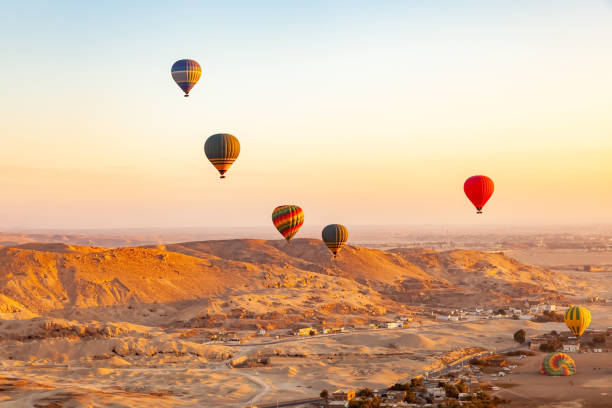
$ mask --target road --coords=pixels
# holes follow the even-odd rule
[[[263,405],[258,405],[257,408],[273,408],[288,407],[305,404],[312,403],[324,403],[326,399],[320,398],[312,398],[310,399],[306,399],[280,402]]]
[[[244,377],[257,384],[262,388],[260,392],[251,398],[249,402],[249,406],[256,404],[262,397],[268,393],[270,388],[268,384],[264,381],[256,377],[246,373],[235,370],[233,373]],[[243,402],[235,405],[238,406],[244,406]],[[283,404],[278,406],[284,406]]]

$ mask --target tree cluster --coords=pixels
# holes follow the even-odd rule
[[[559,313],[557,313],[554,311],[543,311],[543,314],[535,317],[532,321],[539,322],[564,322],[564,318],[563,314]]]
[[[604,333],[600,333],[593,336],[593,342],[596,343],[606,343],[606,336]]]
[[[545,352],[553,352],[559,350],[563,345],[562,341],[558,337],[554,337],[554,338],[549,340],[545,343],[543,343],[539,346],[539,350]]]
[[[526,337],[526,332],[524,329],[520,329],[514,333],[514,341],[521,344],[525,343]]]

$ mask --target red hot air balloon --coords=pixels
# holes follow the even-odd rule
[[[476,175],[478,176],[473,176],[467,179],[464,184],[464,191],[466,195],[476,208],[478,214],[482,214],[482,209],[493,193],[494,189],[494,183],[489,177],[482,175]]]

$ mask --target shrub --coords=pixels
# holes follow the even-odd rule
[[[606,335],[603,333],[599,334],[597,334],[593,336],[593,342],[596,343],[606,343]]]
[[[411,390],[412,387],[410,383],[405,383],[403,384],[397,383],[395,384],[389,388],[390,390],[399,391],[407,391]]]
[[[513,350],[515,351],[510,351],[505,353],[506,356],[517,356],[521,355],[534,356],[535,354],[534,352],[525,350]]]
[[[365,388],[360,390],[356,393],[357,398],[358,397],[367,398],[373,397],[374,395],[370,388]]]
[[[526,336],[526,332],[524,329],[520,329],[514,333],[514,341],[521,344],[525,343]]]
[[[417,401],[417,397],[415,392],[411,391],[407,391],[405,395],[404,401],[409,403],[413,403]]]
[[[563,344],[562,343],[559,339],[554,339],[540,345],[539,350],[545,352],[553,352],[561,348]]]
[[[444,385],[446,397],[455,399],[458,398],[459,391],[457,389],[454,385],[450,384],[446,384],[445,387]]]

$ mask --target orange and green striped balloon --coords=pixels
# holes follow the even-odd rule
[[[573,334],[577,336],[581,336],[588,327],[591,321],[591,315],[588,309],[578,306],[572,306],[568,309],[567,309],[564,315],[564,320],[567,326]]]
[[[545,356],[541,364],[540,369],[540,373],[544,375],[557,376],[568,376],[576,374],[576,368],[575,363],[572,358],[568,355],[564,353],[551,353]]]
[[[348,232],[347,228],[342,225],[338,224],[330,224],[325,227],[322,232],[322,239],[327,246],[333,254],[335,258],[337,254],[347,241],[348,237]]]
[[[208,159],[219,172],[221,174],[221,178],[225,178],[225,174],[237,158],[240,152],[240,144],[237,138],[230,134],[222,133],[212,135],[206,140],[204,148],[205,153]]]
[[[288,242],[295,236],[303,224],[304,222],[304,212],[299,206],[293,205],[282,205],[275,208],[272,213],[272,223]]]

